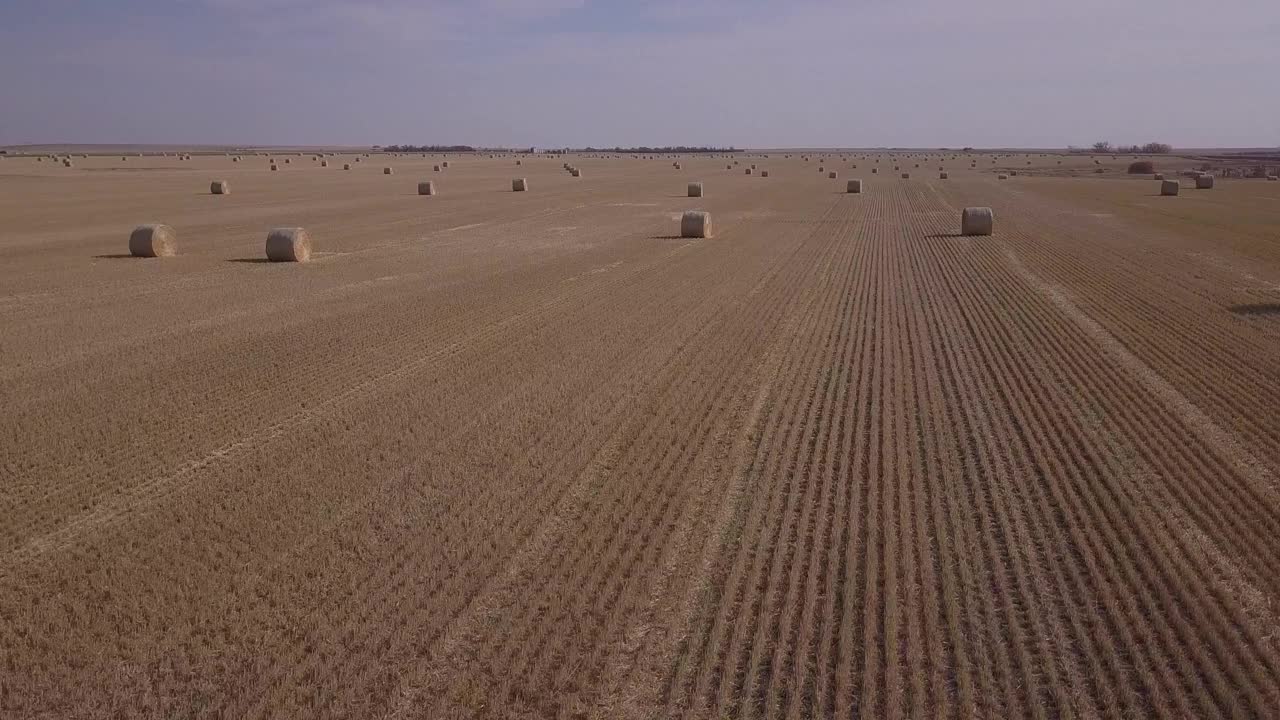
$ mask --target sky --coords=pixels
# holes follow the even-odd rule
[[[654,0],[0,0],[0,143],[128,143],[270,145],[465,144],[482,146],[539,147],[689,144],[757,148],[804,147],[1040,147],[1160,141],[1179,147],[1269,147],[1280,143],[1280,0]]]

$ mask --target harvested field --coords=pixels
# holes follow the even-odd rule
[[[686,198],[666,161],[521,155],[521,171],[537,192],[506,192],[513,158],[450,155],[448,191],[427,201],[351,153],[332,156],[350,172],[210,155],[129,157],[125,172],[118,151],[62,164],[10,156],[0,168],[0,604],[0,718],[876,717],[897,718],[1272,717],[1280,702],[1280,246],[1280,183],[1219,177],[1213,190],[1163,198],[1151,176],[1126,177],[1127,156],[1096,177],[1090,156],[854,152],[826,165],[944,163],[948,177],[869,185],[858,194],[778,152],[761,162],[776,174],[767,184],[711,156],[678,158],[715,192]],[[317,240],[308,263],[266,263],[262,239],[275,227],[305,227]],[[161,260],[128,257],[131,229],[157,219],[174,228],[182,249]],[[978,205],[995,211],[994,235],[960,237],[960,210]],[[696,208],[715,216],[713,238],[680,238],[681,215]],[[397,156],[399,172],[426,178],[440,158]],[[235,194],[210,196],[209,177],[226,178]]]

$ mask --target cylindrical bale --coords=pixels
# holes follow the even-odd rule
[[[681,219],[681,236],[685,238],[708,238],[712,236],[712,221],[709,213],[704,211],[685,211]]]
[[[309,260],[312,249],[311,237],[305,228],[297,228],[277,228],[270,231],[267,236],[265,248],[267,258],[274,262],[305,262]]]
[[[220,195],[225,195],[230,194],[229,182],[221,180],[211,182],[210,190],[211,194]]]
[[[688,197],[703,197],[704,190],[702,182],[690,182],[687,187],[687,193]]]
[[[520,166],[522,165],[522,161],[520,160],[516,160],[515,165]]]
[[[439,165],[434,165],[433,167],[433,171],[436,172],[440,172],[441,170],[441,166]]]
[[[575,167],[571,169],[570,173],[572,177],[577,178],[582,177],[581,170]]]
[[[910,179],[910,173],[908,172],[905,172],[901,173],[901,179]]]
[[[950,177],[948,173],[944,171],[939,173],[939,179],[942,180],[946,180]]]
[[[383,174],[386,175],[390,175],[394,174],[394,169],[391,167],[384,167]]]
[[[752,169],[748,167],[744,169],[744,174],[747,175],[752,175]]]
[[[434,183],[431,181],[423,181],[418,183],[418,194],[430,196],[436,194]]]
[[[768,178],[769,176],[769,171],[767,170],[762,170],[760,174],[761,178]]]
[[[287,158],[284,160],[285,164],[291,164],[291,159]],[[189,157],[186,159],[190,159]]]
[[[1006,174],[1001,173],[997,176],[999,180],[1007,180],[1009,176]]]
[[[852,194],[860,194],[862,191],[862,179],[850,179],[847,183],[847,193]]]
[[[448,168],[450,165],[448,161],[445,161],[441,163],[441,167],[446,168]]]
[[[129,239],[129,251],[131,255],[138,257],[166,257],[176,255],[177,247],[176,234],[170,226],[163,224],[156,223],[140,225],[133,230]]]
[[[1163,196],[1177,196],[1179,193],[1180,185],[1178,181],[1174,180],[1163,180],[1161,183],[1161,189],[1160,194]]]
[[[878,169],[876,168],[872,168],[871,171],[872,174],[878,174]]]
[[[323,167],[328,167],[329,164],[327,160],[323,160],[321,161],[320,162],[320,166]]]
[[[1160,181],[1165,179],[1164,175],[1160,173],[1155,173],[1153,179]]]
[[[528,182],[526,178],[517,178],[512,180],[512,192],[522,192],[528,190]]]
[[[990,207],[969,207],[962,210],[961,227],[961,235],[970,236],[991,235],[993,230],[993,213]]]
[[[1196,189],[1212,189],[1214,186],[1215,176],[1208,174],[1201,174],[1196,177]]]
[[[839,175],[838,171],[830,171],[828,174],[828,178],[831,179],[837,179]]]
[[[347,171],[351,170],[351,164],[349,163],[345,163],[344,162],[343,169]]]
[[[277,165],[273,163],[270,167],[271,172],[272,171],[278,171],[279,169]]]

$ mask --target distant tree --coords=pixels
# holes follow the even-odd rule
[[[1146,154],[1167,154],[1171,152],[1173,148],[1170,144],[1155,142],[1150,142],[1142,146],[1141,151]]]
[[[1100,141],[1092,144],[1092,150],[1097,153],[1112,153],[1112,148],[1110,141]]]

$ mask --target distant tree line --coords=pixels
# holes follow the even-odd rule
[[[1091,152],[1102,154],[1108,153],[1129,154],[1168,154],[1173,150],[1172,146],[1166,143],[1150,142],[1143,145],[1119,146],[1114,148],[1109,141],[1101,141],[1093,144]]]
[[[467,145],[423,145],[419,146],[411,145],[390,145],[382,148],[385,152],[430,153],[453,152],[475,152],[475,147]]]
[[[656,147],[640,146],[632,147],[596,148],[592,147],[580,148],[564,148],[552,152],[571,153],[605,153],[628,154],[656,154],[735,153],[740,151],[734,147],[720,148],[700,146],[674,146]]]

